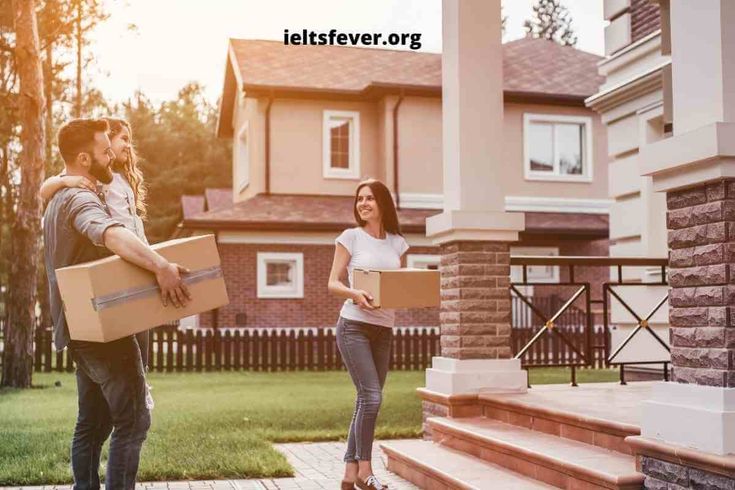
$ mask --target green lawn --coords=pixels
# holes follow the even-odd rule
[[[345,439],[354,403],[354,389],[346,372],[247,373],[214,373],[150,374],[156,404],[153,414],[153,424],[142,454],[139,481],[272,477],[290,476],[292,471],[285,458],[272,447],[271,442],[337,440]],[[25,485],[70,483],[69,448],[76,412],[76,393],[74,375],[65,373],[34,374],[35,390],[0,390],[0,485]],[[424,385],[424,372],[395,372],[389,374],[377,430],[377,438],[416,437],[420,435],[421,407],[414,389]],[[569,372],[564,369],[531,369],[531,383],[569,383]],[[617,380],[617,371],[595,371],[579,370],[578,382]],[[53,386],[59,380],[61,387]]]

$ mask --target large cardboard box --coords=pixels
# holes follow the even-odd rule
[[[160,292],[153,274],[116,256],[58,269],[56,274],[71,339],[98,342],[108,342],[155,327],[159,325],[226,305],[229,301],[220,264],[220,260],[214,236],[207,235],[162,242],[151,247],[164,257],[190,270],[183,278],[189,289],[192,298],[185,308],[177,308],[170,303],[165,308],[162,303]]]
[[[440,271],[421,269],[373,270],[356,269],[353,272],[353,288],[367,291],[373,298],[373,305],[382,308],[412,308],[440,306]]]

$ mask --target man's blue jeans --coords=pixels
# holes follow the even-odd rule
[[[135,337],[131,336],[107,343],[72,341],[68,347],[77,366],[78,416],[72,443],[71,459],[75,490],[100,489],[99,466],[102,446],[112,431],[105,483],[106,489],[134,489],[141,449],[151,423],[150,412],[145,403],[146,387],[140,349]]]
[[[370,461],[377,417],[382,401],[382,392],[389,366],[393,333],[391,328],[351,320],[340,317],[337,326],[336,340],[340,352],[357,391],[356,405],[349,431],[347,449],[344,459],[345,462]]]

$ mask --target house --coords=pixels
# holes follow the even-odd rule
[[[660,6],[647,0],[606,1],[604,5],[604,14],[609,23],[605,30],[606,57],[599,63],[599,72],[605,79],[597,92],[586,101],[587,105],[599,113],[607,132],[609,195],[614,201],[610,209],[610,257],[667,257],[666,194],[654,191],[651,177],[641,175],[639,149],[670,136],[672,129],[671,104],[664,99],[664,84],[671,81],[671,62],[669,49],[662,33]],[[653,360],[668,359],[669,355],[650,335],[640,336],[626,348],[619,359]],[[639,312],[648,310],[667,292],[664,286],[630,289],[626,298]],[[612,319],[619,328],[611,332],[613,345],[619,345],[635,326],[635,320],[617,303],[612,312]],[[661,268],[648,268],[630,269],[624,279],[645,282],[661,281]],[[664,304],[652,319],[651,325],[662,339],[668,339],[668,305]]]
[[[179,234],[216,233],[231,301],[227,307],[201,317],[200,325],[255,327],[333,326],[341,302],[325,293],[334,250],[334,237],[353,224],[352,205],[356,184],[365,177],[379,178],[392,190],[405,236],[409,243],[408,266],[437,267],[439,251],[426,236],[425,219],[442,211],[442,63],[440,54],[325,46],[288,46],[272,41],[231,39],[217,126],[218,137],[233,139],[233,181],[229,206],[208,205],[210,198],[185,197]],[[608,255],[607,136],[599,115],[584,105],[584,100],[597,92],[602,79],[596,71],[600,57],[548,41],[526,38],[503,45],[504,93],[504,172],[497,175],[506,190],[505,210],[526,212],[526,225],[512,253],[539,255]],[[398,325],[438,326],[438,310],[430,309],[399,313]],[[529,270],[529,279],[551,282],[563,280],[565,272],[538,266]],[[604,270],[588,280],[602,281],[607,274]]]

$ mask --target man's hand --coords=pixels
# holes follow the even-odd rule
[[[181,281],[181,274],[185,274],[191,272],[177,264],[171,263],[165,263],[167,264],[156,272],[156,279],[161,290],[161,297],[163,305],[167,307],[169,300],[177,308],[185,306],[191,298],[190,292],[185,284]]]

